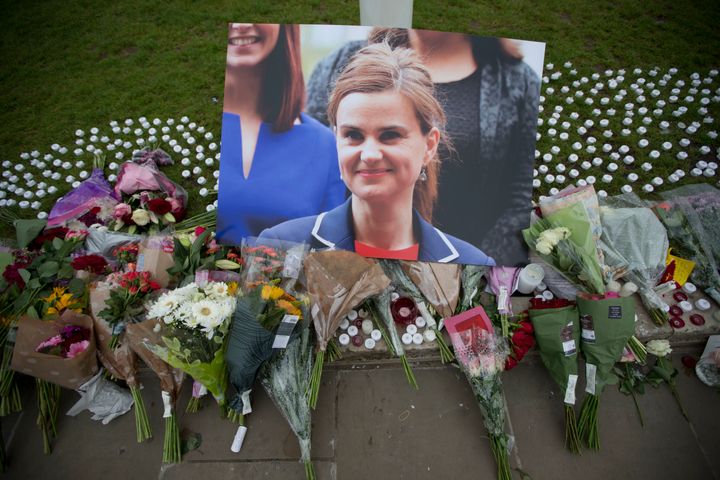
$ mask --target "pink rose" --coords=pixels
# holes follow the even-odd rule
[[[71,344],[68,350],[66,358],[73,358],[85,351],[89,345],[89,340],[83,340],[83,341]]]
[[[114,218],[119,219],[127,215],[130,215],[132,212],[131,206],[125,203],[119,203],[119,204],[115,206],[114,212],[113,214]]]
[[[176,214],[180,212],[184,209],[182,202],[178,199],[174,197],[172,197],[167,200],[170,202],[171,206],[171,213]]]

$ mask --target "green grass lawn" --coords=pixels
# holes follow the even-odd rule
[[[20,163],[20,153],[34,151],[61,157],[49,147],[56,142],[69,148],[61,160],[75,163],[75,130],[85,130],[87,143],[91,126],[114,138],[133,142],[133,133],[111,136],[109,121],[133,118],[137,129],[139,117],[178,120],[184,115],[215,135],[212,141],[193,133],[210,157],[209,143],[219,141],[225,53],[226,23],[232,21],[356,24],[359,20],[358,0],[254,1],[231,2],[182,0],[162,2],[136,0],[119,2],[59,1],[38,2],[3,1],[0,12],[4,20],[0,35],[0,125],[0,159]],[[720,2],[689,2],[519,1],[498,2],[467,0],[444,1],[415,0],[414,27],[547,41],[546,62],[563,75],[543,86],[544,101],[538,149],[544,155],[555,145],[562,150],[547,163],[550,173],[557,173],[558,164],[572,152],[570,144],[594,135],[598,140],[596,155],[578,151],[580,162],[600,156],[605,164],[581,172],[581,177],[592,174],[599,180],[610,160],[600,147],[607,142],[616,150],[623,144],[630,146],[637,159],[629,168],[620,163],[619,173],[639,172],[638,186],[656,176],[664,178],[678,167],[688,172],[699,157],[712,162],[720,142],[707,136],[708,132],[719,129],[717,121],[702,123],[704,117],[720,118],[719,102],[712,101],[705,116],[697,113],[698,105],[690,104],[687,115],[673,118],[671,104],[647,126],[646,135],[635,132],[643,116],[636,115],[630,136],[621,136],[624,103],[639,103],[630,85],[640,77],[656,82],[672,67],[679,69],[657,98],[668,98],[678,79],[685,81],[678,106],[687,94],[694,71],[704,80],[711,69],[718,68]],[[625,79],[616,90],[627,89],[627,95],[616,103],[616,116],[606,116],[615,135],[607,141],[597,123],[607,115],[594,116],[592,112],[605,92],[600,91],[593,106],[578,102],[568,106],[565,99],[579,89],[572,84],[587,76],[590,85],[581,84],[586,91],[596,82],[589,77],[596,72],[606,81],[605,70],[626,69]],[[558,126],[576,111],[580,120],[593,119],[595,125],[580,135],[574,123],[568,130],[567,142],[548,135],[548,122],[557,105],[564,106],[557,116]],[[665,141],[673,142],[674,150],[653,161],[653,172],[643,172],[639,167],[651,149]],[[172,154],[178,164],[169,170],[171,176],[195,194],[200,190],[193,177],[182,179],[181,155]],[[689,137],[688,159],[681,161],[674,157],[680,139]],[[697,99],[704,95],[698,90],[709,88],[711,97],[720,94],[720,77],[698,88]],[[62,181],[57,192],[40,200],[44,210],[70,185]],[[702,122],[692,136],[680,130],[676,122]],[[611,183],[601,186],[614,195],[625,181],[618,173]],[[201,162],[202,175],[210,179],[218,164],[207,166]],[[656,100],[645,87],[646,106],[652,112]],[[671,122],[670,130],[663,134],[657,126],[662,119]],[[652,148],[638,151],[637,142],[646,137]],[[77,176],[82,169],[73,166],[61,174]],[[658,74],[653,80],[646,73],[656,66]],[[697,151],[707,145],[712,151],[704,156]],[[552,185],[543,184],[538,193],[545,193]],[[108,151],[108,164],[117,151]],[[564,85],[570,89],[568,94],[559,93]],[[195,202],[197,210],[208,202]],[[36,214],[23,210],[23,217]],[[693,181],[688,174],[682,182]],[[562,67],[569,60],[573,67]]]

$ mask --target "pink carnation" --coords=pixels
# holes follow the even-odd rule
[[[170,202],[171,206],[171,211],[174,215],[183,211],[184,207],[182,201],[177,198],[173,197],[172,197],[167,200]]]
[[[71,344],[68,350],[67,354],[67,358],[73,358],[85,351],[89,347],[89,343],[88,339],[83,341]]]
[[[63,340],[60,335],[56,335],[40,343],[36,349],[37,352],[41,352],[42,350],[46,350],[61,344]]]
[[[115,206],[114,212],[113,214],[114,218],[119,219],[123,217],[132,213],[132,209],[129,204],[123,203],[119,203],[119,204]]]

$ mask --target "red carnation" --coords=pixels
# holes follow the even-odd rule
[[[520,347],[524,347],[528,349],[534,345],[535,341],[533,336],[521,330],[517,330],[512,336],[512,343]]]
[[[518,361],[514,358],[512,356],[508,356],[506,360],[505,367],[505,371],[510,370],[517,366],[518,365]]]
[[[197,226],[195,229],[194,233],[196,237],[198,237],[203,233],[205,232],[206,228],[202,226]]]
[[[150,281],[149,284],[150,288],[153,290],[158,290],[161,288],[160,284],[154,281]]]
[[[171,212],[172,206],[169,202],[164,199],[159,198],[155,198],[148,201],[147,205],[149,210],[156,214],[161,216],[165,214]]]
[[[78,257],[72,260],[71,265],[75,270],[86,270],[92,273],[99,274],[104,272],[108,264],[103,256],[92,254],[94,255],[87,255]]]
[[[530,321],[521,321],[519,324],[519,329],[531,335],[534,331],[534,329]]]

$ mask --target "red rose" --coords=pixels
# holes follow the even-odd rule
[[[154,281],[150,281],[149,283],[149,287],[153,290],[158,290],[161,288],[160,284]]]
[[[147,205],[149,210],[156,214],[161,216],[165,214],[171,212],[172,206],[169,202],[164,199],[159,198],[155,198],[148,201]]]
[[[71,265],[75,270],[86,270],[96,274],[100,274],[104,272],[108,264],[104,257],[95,254],[91,255],[87,255],[78,257],[72,260]]]
[[[196,237],[198,237],[203,233],[205,232],[206,228],[201,226],[197,226],[199,227],[196,227],[194,233]]]
[[[533,325],[528,321],[521,321],[519,324],[520,330],[525,332],[531,335],[534,331]]]
[[[510,370],[517,366],[518,365],[518,361],[514,358],[512,356],[508,356],[506,360],[505,367],[505,371]]]
[[[137,294],[139,289],[138,288],[137,286],[130,286],[129,289],[128,288],[130,294]]]
[[[517,330],[512,336],[512,343],[520,347],[524,347],[528,349],[534,345],[535,341],[533,336],[521,330]]]

